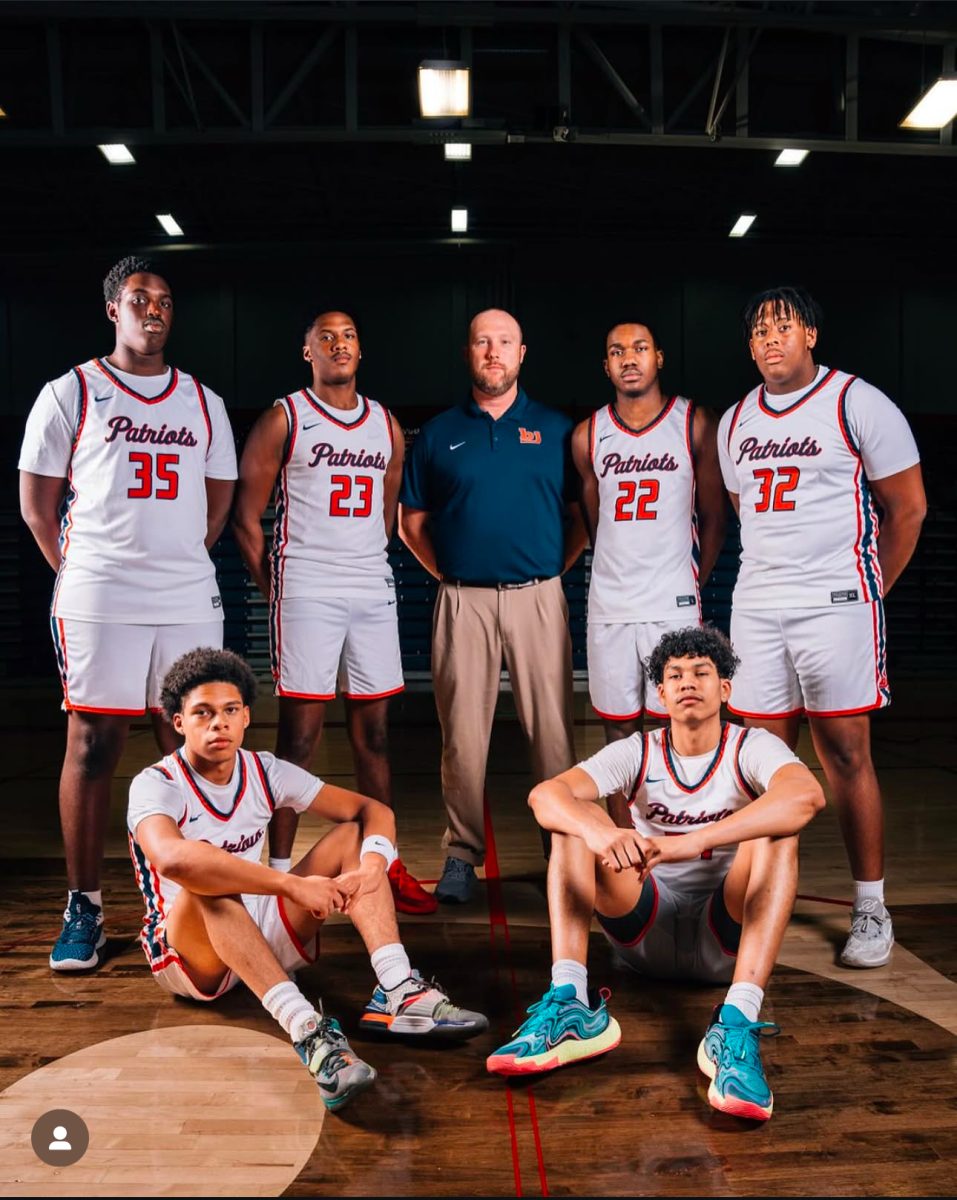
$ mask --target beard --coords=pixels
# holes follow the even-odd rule
[[[480,369],[472,372],[472,383],[482,394],[492,397],[497,397],[503,395],[512,388],[519,376],[520,366],[516,366],[513,370],[506,368],[500,376],[496,374],[491,375]]]

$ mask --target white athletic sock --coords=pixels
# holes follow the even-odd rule
[[[268,866],[272,869],[286,873],[290,872],[291,864],[291,857],[282,858],[270,856],[268,860]]]
[[[760,1012],[764,997],[764,990],[757,986],[747,983],[733,983],[729,989],[724,1003],[736,1007],[749,1021],[758,1022]]]
[[[370,955],[370,961],[379,983],[384,990],[390,991],[408,979],[412,973],[411,964],[404,946],[400,943],[393,943],[381,947]]]
[[[855,903],[870,898],[879,900],[883,905],[884,901],[884,879],[870,881],[854,881],[855,897]]]
[[[85,896],[91,903],[102,909],[102,890],[84,891],[77,889],[81,895]],[[68,890],[68,908],[70,899],[74,892]]]
[[[293,982],[287,981],[275,985],[266,992],[262,999],[263,1007],[283,1028],[294,1042],[298,1042],[315,1029],[321,1019],[314,1004],[307,999]]]
[[[588,1007],[588,998],[587,989],[588,975],[586,966],[574,960],[560,959],[553,962],[551,974],[552,986],[557,987],[567,984],[574,985],[577,999]]]

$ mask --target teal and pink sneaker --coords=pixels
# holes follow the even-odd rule
[[[750,1022],[736,1006],[724,1004],[715,1008],[708,1029],[698,1048],[697,1062],[700,1069],[711,1081],[708,1091],[708,1101],[714,1109],[734,1116],[758,1120],[769,1120],[773,1109],[773,1095],[765,1077],[760,1054],[760,1040],[762,1036],[776,1036],[781,1030],[773,1022]]]
[[[559,987],[551,986],[541,999],[528,1009],[529,1017],[514,1034],[511,1040],[488,1057],[486,1065],[489,1072],[505,1075],[522,1075],[546,1072],[573,1062],[598,1056],[615,1048],[621,1040],[620,1026],[607,1012],[606,1001],[611,993],[602,988],[597,1008],[592,1009],[578,1000],[573,985],[566,984]]]

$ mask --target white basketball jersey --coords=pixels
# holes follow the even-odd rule
[[[723,416],[719,432],[719,454],[726,486],[739,495],[742,546],[740,570],[732,601],[738,609],[806,608],[874,601],[882,597],[882,581],[878,550],[878,522],[867,477],[881,478],[916,463],[920,458],[904,416],[884,394],[844,372],[821,367],[813,384],[803,393],[784,397],[767,395],[763,383]]]
[[[166,389],[151,398],[140,395],[114,374],[103,360],[92,359],[45,388],[30,415],[20,460],[20,469],[69,480],[62,510],[60,546],[63,557],[54,592],[52,610],[54,617],[142,624],[189,624],[223,618],[214,568],[204,544],[207,531],[206,476],[235,479],[235,450],[223,402],[191,376],[172,368]]]
[[[644,837],[655,838],[684,834],[702,825],[723,820],[764,792],[778,768],[799,761],[780,739],[766,731],[724,723],[716,749],[709,755],[682,758],[673,751],[668,726],[612,743],[580,766],[594,779],[602,796],[621,791],[627,796],[633,825]],[[653,872],[678,891],[697,893],[714,889],[727,872],[738,846],[734,844],[709,851],[696,860],[658,865]]]
[[[285,409],[289,428],[286,450],[276,489],[274,537],[271,556],[273,600],[313,596],[362,597],[388,592],[395,585],[387,558],[387,538],[384,517],[384,476],[394,449],[391,419],[383,405],[359,395],[361,413],[349,424],[335,410],[322,404],[309,388],[275,402]]]
[[[260,862],[266,830],[275,808],[289,806],[299,813],[306,810],[323,784],[316,777],[272,755],[239,750],[232,780],[222,787],[212,785],[193,771],[179,750],[138,774],[131,783],[128,819],[129,846],[134,870],[146,907],[141,941],[153,968],[157,969],[156,957],[166,952],[161,934],[170,909],[182,886],[158,872],[135,838],[136,825],[147,816],[164,815],[175,819],[185,839],[203,841],[251,862]]]
[[[692,432],[693,403],[683,397],[672,397],[660,414],[640,431],[622,424],[611,404],[597,411],[590,420],[590,456],[599,487],[599,514],[588,599],[588,621],[614,623],[654,621],[687,616],[690,625],[700,618],[698,579],[698,548]]]

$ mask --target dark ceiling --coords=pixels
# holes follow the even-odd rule
[[[715,242],[743,210],[759,215],[749,239],[780,241],[879,239],[899,244],[953,241],[957,153],[952,132],[903,132],[896,125],[929,82],[954,67],[957,4],[904,2],[494,3],[142,3],[0,3],[0,170],[0,248],[7,254],[46,252],[59,247],[149,246],[165,242],[154,214],[172,211],[192,244],[409,242],[447,239],[450,207],[468,206],[471,238],[509,241],[595,239]],[[473,117],[462,127],[429,125],[416,115],[415,71],[421,58],[464,57],[473,67]],[[95,148],[100,141],[126,141],[137,158],[134,166],[110,167]],[[456,137],[475,145],[470,164],[445,163],[440,143]],[[774,168],[777,147],[806,146],[812,153],[799,169]]]

